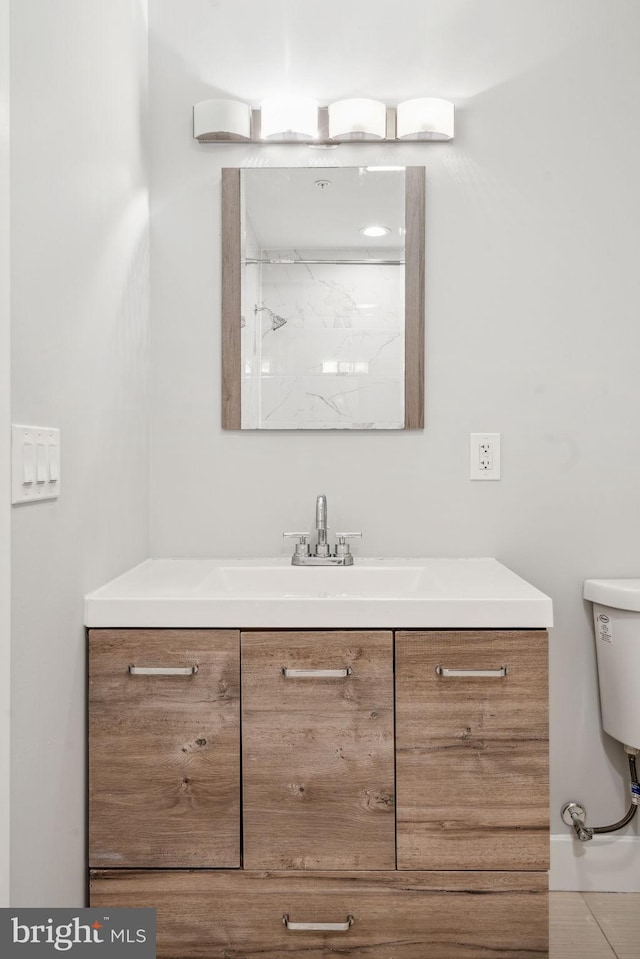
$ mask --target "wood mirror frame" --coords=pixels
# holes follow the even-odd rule
[[[425,284],[425,167],[405,167],[405,408],[404,429],[424,429]],[[241,168],[223,168],[221,184],[222,202],[222,428],[226,430],[241,430],[241,292],[242,282],[241,241],[242,235],[241,212]]]

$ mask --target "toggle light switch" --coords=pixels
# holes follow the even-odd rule
[[[59,449],[57,445],[50,444],[47,448],[48,454],[49,476],[49,481],[53,483],[57,482],[59,479]]]
[[[48,479],[47,456],[47,451],[44,443],[38,443],[36,446],[36,482],[39,484],[44,484]]]
[[[33,444],[29,442],[25,442],[22,446],[22,484],[26,486],[34,483],[35,479],[35,449]]]

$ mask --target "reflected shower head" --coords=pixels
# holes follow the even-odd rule
[[[275,331],[287,323],[287,319],[275,313],[267,307],[265,306],[260,307],[256,305],[254,308],[254,315],[261,311],[266,311],[269,315],[272,321],[271,331]]]

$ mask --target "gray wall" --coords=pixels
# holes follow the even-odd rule
[[[27,906],[82,905],[85,897],[85,646],[82,594],[145,558],[148,548],[147,368],[148,364],[148,192],[146,147],[147,65],[146,0],[65,0],[21,0],[12,5],[12,216],[13,422],[62,428],[62,493],[58,501],[13,508],[12,857],[12,904]]]
[[[9,116],[9,0],[0,0],[0,428],[4,431],[0,447],[0,908],[9,904],[10,804],[10,732],[9,727],[10,665],[10,433],[8,426],[10,419],[10,241]]]
[[[332,526],[363,530],[362,555],[493,555],[553,597],[556,621],[551,643],[552,799],[555,833],[566,833],[557,816],[561,801],[579,796],[595,822],[612,821],[623,813],[625,763],[618,746],[600,732],[592,630],[581,592],[584,577],[638,575],[640,456],[638,444],[640,325],[637,318],[640,287],[637,253],[640,237],[640,129],[636,121],[640,90],[640,5],[628,0],[474,0],[371,0],[264,3],[151,0],[150,9],[152,264],[151,542],[153,556],[284,555],[280,531],[312,523],[315,494],[327,492]],[[259,162],[275,165],[359,164],[367,163],[425,163],[428,175],[426,429],[421,433],[222,433],[220,426],[220,168]],[[359,94],[396,100],[424,93],[452,98],[458,104],[456,140],[449,145],[347,147],[323,153],[303,147],[202,146],[190,138],[191,104],[216,94],[253,101],[287,88],[316,95],[321,102]],[[472,430],[502,433],[502,481],[472,484],[468,476],[468,442]]]

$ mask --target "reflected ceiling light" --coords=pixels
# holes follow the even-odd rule
[[[251,111],[250,106],[240,101],[225,99],[210,99],[194,105],[194,137],[204,141],[249,141],[251,137]]]
[[[365,236],[370,237],[381,237],[390,234],[391,232],[390,228],[379,225],[373,225],[361,228],[359,232]]]
[[[386,135],[386,106],[384,102],[376,100],[363,98],[354,98],[337,101],[328,106],[329,139],[339,141],[351,141],[384,139]]]
[[[301,141],[311,140],[318,137],[318,103],[310,97],[296,96],[266,98],[261,105],[261,137],[266,140]]]
[[[367,172],[391,172],[389,171],[397,172],[401,171],[404,172],[407,168],[404,166],[396,166],[387,165],[383,166],[367,166],[363,168]]]
[[[438,98],[416,98],[399,103],[396,110],[396,137],[400,140],[448,140],[454,137],[454,105],[450,101]]]

